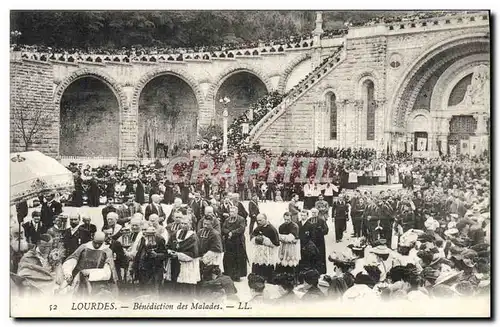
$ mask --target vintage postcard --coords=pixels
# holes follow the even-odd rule
[[[490,11],[332,11],[12,11],[10,28],[10,317],[482,317],[491,318],[490,117]]]

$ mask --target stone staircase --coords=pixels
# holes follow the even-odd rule
[[[340,46],[336,51],[329,56],[318,66],[303,80],[296,85],[291,90],[281,103],[272,109],[252,128],[246,141],[250,144],[255,143],[263,132],[275,121],[293,104],[305,94],[318,82],[324,77],[326,76],[334,69],[345,59],[346,55],[344,47]]]

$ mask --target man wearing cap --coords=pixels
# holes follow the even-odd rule
[[[149,215],[154,214],[158,215],[160,219],[160,223],[163,224],[164,219],[165,220],[166,216],[160,203],[161,197],[157,194],[153,194],[151,197],[152,202],[146,206],[145,211],[145,219],[149,221]]]
[[[108,213],[113,212],[117,213],[117,209],[113,204],[113,199],[111,198],[107,198],[106,206],[102,209],[103,225],[102,230],[103,228],[103,230],[108,228],[108,220],[107,222]]]
[[[128,272],[127,276],[130,277],[130,280],[133,280],[134,274],[134,263],[136,255],[137,255],[138,249],[143,237],[142,229],[141,229],[143,221],[142,215],[135,214],[132,218],[129,224],[130,229],[131,233],[130,238],[131,244],[128,248],[124,250],[126,256],[129,261]]]
[[[32,244],[37,244],[38,238],[39,238],[41,234],[45,234],[47,232],[48,228],[41,221],[41,212],[37,210],[32,212],[32,221],[27,222],[22,225],[25,231],[25,235],[28,242]]]
[[[311,211],[311,217],[300,227],[299,232],[300,243],[302,248],[306,245],[308,240],[312,241],[319,252],[318,255],[319,260],[317,269],[320,274],[326,274],[326,258],[325,241],[325,237],[328,233],[328,227],[325,221],[318,218],[318,210],[314,208]]]
[[[117,293],[116,283],[117,279],[113,258],[113,253],[107,244],[105,244],[105,234],[99,231],[94,235],[94,240],[86,243],[79,246],[77,250],[66,259],[62,266],[64,277],[67,283],[71,285],[76,279],[80,281],[80,285],[84,284],[82,281],[88,280],[92,286],[92,293],[98,293],[102,290],[106,290]]]
[[[268,283],[272,283],[275,268],[279,261],[278,252],[280,243],[278,233],[274,226],[269,223],[267,217],[263,212],[257,216],[257,226],[250,236],[252,246],[253,244],[252,272],[265,278]]]
[[[77,213],[72,213],[69,217],[70,227],[65,230],[63,234],[63,241],[65,252],[65,258],[71,255],[79,246],[88,242],[91,238],[90,233],[80,228],[80,215]]]

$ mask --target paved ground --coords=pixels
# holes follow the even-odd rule
[[[283,213],[288,209],[288,202],[259,202],[261,212],[265,212],[268,216],[270,223],[277,228],[283,223]],[[349,243],[353,229],[352,225],[349,221],[342,243],[335,243],[334,227],[333,223],[330,219],[327,223],[330,232],[325,236],[326,250],[327,256],[334,251],[343,251]],[[103,206],[96,208],[84,207],[80,208],[72,207],[63,207],[63,213],[68,214],[75,212],[84,212],[91,215],[92,221],[96,226],[99,231],[103,223],[101,211]],[[240,282],[236,283],[240,300],[244,301],[250,298],[250,294],[246,279],[244,277]],[[390,189],[401,189],[401,184],[394,185],[382,185],[359,187],[363,190],[370,190],[374,192],[378,192],[382,190]],[[270,292],[272,296],[276,294],[276,286],[270,285],[265,289]],[[333,274],[333,264],[327,261],[327,274]],[[247,251],[251,251],[249,241],[248,226],[245,232],[247,243]],[[168,217],[171,210],[171,206],[162,204]],[[248,203],[246,200],[244,204],[248,210]],[[251,267],[249,264],[247,272],[251,272]],[[30,209],[30,218],[32,209]],[[298,206],[302,206],[301,202]],[[248,253],[249,257],[252,255]]]

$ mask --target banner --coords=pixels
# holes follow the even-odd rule
[[[469,140],[460,140],[460,154],[469,154]]]

